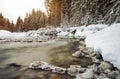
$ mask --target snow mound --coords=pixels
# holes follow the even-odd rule
[[[104,58],[104,60],[110,61],[112,63],[117,67],[120,69],[120,23],[116,24],[114,24],[110,26],[109,27],[95,33],[88,36],[86,40],[86,42],[87,46],[92,47],[95,49],[93,50],[101,49],[103,58]]]

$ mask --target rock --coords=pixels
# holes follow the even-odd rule
[[[86,55],[84,56],[90,58],[92,56],[88,55]]]
[[[103,59],[103,58],[101,54],[102,53],[101,49],[99,49],[95,51],[95,55],[97,59]]]
[[[99,64],[101,62],[98,58],[97,60],[96,57],[92,57],[92,61],[95,63]]]
[[[92,79],[94,77],[94,73],[92,69],[87,69],[82,75],[81,73],[82,78],[85,79]]]
[[[109,69],[107,69],[103,72],[107,74],[111,72],[111,70]]]
[[[43,64],[42,66],[41,64],[41,69],[48,70],[52,70],[52,66],[48,64]]]
[[[93,48],[86,48],[88,49],[88,53],[91,54],[94,52]]]
[[[67,69],[67,73],[72,76],[74,76],[78,73],[83,72],[87,69],[80,67],[82,66],[76,65],[70,65],[70,68]]]
[[[81,50],[80,51],[84,50],[85,47],[81,46],[77,47]]]
[[[83,53],[88,54],[89,54],[87,47],[86,49],[85,47],[82,51]]]
[[[75,57],[80,57],[81,51],[76,51],[76,52],[71,55]]]
[[[52,72],[55,72],[61,74],[65,74],[66,72],[66,68],[58,67],[53,67]]]
[[[41,61],[36,61],[32,63],[29,65],[29,68],[36,69],[40,69],[38,68],[46,70],[51,70],[52,68],[52,66],[45,62]]]
[[[29,65],[29,68],[36,69],[37,68],[41,68],[38,66],[41,66],[41,62],[40,61],[36,61],[32,63]]]
[[[80,75],[82,74],[77,74],[75,79],[85,79]]]
[[[86,47],[86,45],[84,41],[81,41],[79,42],[81,46]]]
[[[117,71],[113,71],[109,73],[108,72],[108,77],[112,79],[116,79],[117,76],[120,75],[120,73]]]
[[[82,68],[78,69],[79,73],[82,73],[86,71],[86,68]]]
[[[52,72],[55,72],[60,74],[64,74],[66,72],[66,68],[59,67],[50,65],[48,63],[40,61],[38,61],[31,63],[29,66],[29,68],[36,69],[40,69],[38,68],[45,70],[52,70]]]
[[[81,36],[80,39],[80,41],[85,41],[86,37],[87,36]]]
[[[98,66],[95,64],[92,65],[92,69],[94,72],[98,72]]]
[[[101,79],[108,78],[106,74],[101,73],[97,78],[97,79]]]
[[[113,69],[113,65],[108,62],[103,61],[103,63],[102,61],[99,67],[99,68],[103,70],[110,69],[110,70]]]
[[[94,52],[90,54],[91,57],[95,57],[96,54]]]

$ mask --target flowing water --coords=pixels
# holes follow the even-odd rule
[[[50,64],[62,67],[69,67],[72,63],[72,65],[75,64],[80,65],[84,67],[89,66],[87,65],[93,64],[91,63],[89,58],[81,57],[83,58],[76,58],[72,56],[73,55],[71,54],[80,49],[77,48],[79,44],[79,42],[75,40],[76,41],[60,40],[55,40],[53,41],[44,43],[40,43],[34,42],[35,43],[18,42],[13,42],[1,43],[0,46],[0,79],[65,79],[74,79],[74,78],[67,75],[61,75],[53,73],[49,72],[51,71],[33,70],[27,69],[21,71],[21,65],[23,69],[24,68],[28,68],[29,64],[35,61],[44,61]]]
[[[8,64],[13,63],[19,64],[23,66],[27,66],[31,63],[35,61],[44,61],[49,63],[50,57],[48,55],[48,51],[49,53],[50,49],[64,45],[68,44],[67,43],[66,41],[50,41],[52,42],[44,43],[31,43],[17,42],[13,42],[0,44],[0,68],[2,65],[2,67]]]
[[[73,57],[72,56],[71,54],[75,52],[77,50],[78,42],[76,41],[72,42],[74,41],[60,40],[56,40],[58,41],[53,41],[46,43],[31,43],[17,42],[13,42],[0,44],[0,67],[3,67],[8,64],[15,63],[23,66],[27,66],[26,67],[31,63],[35,61],[44,61],[51,64],[65,67],[69,67],[69,65],[74,64],[81,64],[82,66],[86,66],[86,63],[89,64],[90,64],[89,62],[87,63],[87,61],[90,59],[86,58],[80,58],[82,59]]]

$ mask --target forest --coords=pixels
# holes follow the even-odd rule
[[[1,25],[0,29],[9,30],[7,31],[16,32],[21,32],[31,30],[35,30],[42,27],[45,27],[47,20],[47,16],[45,15],[46,14],[41,11],[40,10],[36,11],[33,9],[31,13],[32,14],[26,14],[26,16],[23,21],[20,16],[18,18],[16,23],[14,24],[15,23],[8,21],[10,20],[5,18],[1,15],[3,14],[0,14],[0,27]]]

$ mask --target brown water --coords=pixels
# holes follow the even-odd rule
[[[17,42],[13,42],[0,44],[0,67],[3,67],[8,64],[14,63],[27,67],[29,66],[29,64],[35,61],[44,61],[51,64],[64,67],[69,67],[69,65],[74,64],[80,64],[82,66],[86,66],[92,63],[87,61],[90,59],[88,58],[78,58],[72,57],[72,55],[71,54],[75,52],[77,49],[78,51],[77,46],[80,44],[76,41],[69,41],[69,42],[65,40],[61,41],[62,40],[56,40],[58,41],[53,41],[45,43],[31,43]]]
[[[11,63],[15,63],[19,64],[23,66],[27,66],[31,63],[35,61],[44,61],[49,63],[51,58],[48,56],[49,51],[53,48],[58,47],[64,45],[68,44],[67,43],[66,41],[51,41],[53,42],[43,43],[31,43],[17,42],[13,42],[0,44],[0,67],[2,67],[6,65]]]
[[[0,46],[0,79],[74,79],[74,77],[72,77],[66,74],[62,75],[54,73],[53,73],[50,71],[39,70],[35,70],[27,69],[26,67],[28,67],[30,63],[34,62],[35,61],[44,61],[49,63],[50,64],[59,66],[64,67],[68,67],[72,64],[78,64],[84,67],[89,66],[87,65],[93,64],[91,63],[89,58],[81,57],[83,58],[76,58],[71,55],[73,53],[77,50],[78,50],[77,48],[79,44],[78,41],[74,41],[60,40],[55,40],[57,41],[53,41],[44,43],[33,43],[17,42],[1,43]],[[11,64],[11,63],[15,63],[16,64]],[[23,69],[24,67],[25,67],[25,69]],[[12,65],[7,65],[10,64]],[[3,67],[5,68],[2,68]]]

